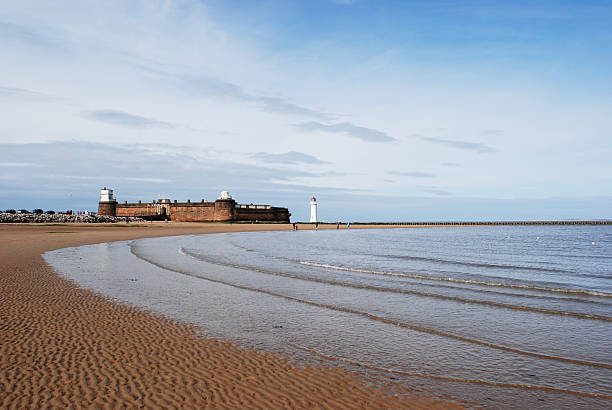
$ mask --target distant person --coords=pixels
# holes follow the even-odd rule
[[[339,229],[339,227],[340,223],[338,221],[337,223],[337,229]]]
[[[347,229],[350,229],[350,223],[351,222],[347,223]]]
[[[296,223],[293,223],[292,226],[292,227],[295,232],[296,228]]]
[[[318,230],[318,225],[319,225],[317,221],[315,224],[315,230]]]

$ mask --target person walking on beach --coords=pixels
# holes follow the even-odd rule
[[[337,231],[339,228],[340,222],[337,222]]]
[[[350,229],[350,222],[347,222],[347,229]]]
[[[315,224],[315,230],[318,230],[318,225],[319,225],[317,221]]]

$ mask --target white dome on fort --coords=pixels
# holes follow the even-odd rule
[[[220,200],[227,200],[232,199],[232,198],[228,191],[221,191],[220,196],[217,198]]]

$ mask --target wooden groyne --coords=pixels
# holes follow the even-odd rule
[[[390,225],[413,226],[504,226],[527,225],[533,226],[542,225],[612,225],[612,220],[572,220],[566,221],[560,220],[562,221],[452,221],[430,222],[351,222],[351,225]]]

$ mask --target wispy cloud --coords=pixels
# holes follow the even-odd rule
[[[45,49],[52,49],[55,51],[67,51],[68,45],[68,41],[59,37],[57,32],[54,32],[46,27],[39,24],[34,27],[30,27],[13,23],[12,22],[0,21],[0,36],[6,39],[12,39],[19,42]]]
[[[334,114],[324,113],[294,104],[280,98],[270,97],[255,97],[255,99],[263,103],[264,111],[289,114],[320,119],[330,119],[334,117]]]
[[[142,182],[163,183],[167,183],[172,181],[170,179],[162,178],[154,178],[134,177],[123,177],[123,179],[129,181]]]
[[[54,178],[61,179],[77,180],[96,181],[127,181],[134,182],[157,183],[168,183],[172,181],[170,179],[162,178],[135,177],[115,176],[101,174],[93,176],[81,175],[53,175]]]
[[[440,189],[434,188],[426,188],[421,191],[425,192],[429,192],[428,193],[440,196],[448,196],[452,195],[452,193],[448,191]]]
[[[490,136],[494,136],[503,135],[504,133],[504,131],[503,130],[495,129],[485,129],[487,130],[482,130],[482,134],[485,135]]]
[[[122,126],[130,128],[166,128],[168,129],[175,128],[175,125],[171,123],[131,114],[125,112],[114,110],[95,110],[91,111],[87,111],[83,112],[83,117],[93,120],[110,124]]]
[[[179,89],[190,94],[200,96],[229,98],[249,103],[255,103],[260,105],[262,110],[268,112],[313,118],[321,120],[329,120],[336,116],[332,114],[323,112],[293,103],[285,99],[266,95],[249,93],[242,86],[213,77],[199,74],[197,75],[181,73],[175,73],[153,67],[152,64],[147,65],[139,63],[132,65],[136,68],[162,79]]]
[[[36,167],[40,167],[40,165],[38,164],[26,162],[0,162],[0,167],[8,167],[19,168]]]
[[[138,66],[143,70],[155,75],[167,81],[176,87],[188,93],[203,96],[225,97],[248,101],[253,101],[255,97],[249,96],[241,86],[212,77],[204,75],[196,75],[177,73],[173,73],[166,71],[144,66]]]
[[[347,122],[332,124],[326,124],[312,121],[314,122],[305,122],[293,125],[299,130],[306,132],[322,132],[339,133],[368,142],[391,142],[396,140],[386,133],[378,130],[355,125],[351,123]]]
[[[27,173],[17,172],[10,182],[11,186],[20,186],[31,182],[30,189],[35,190],[39,187],[61,180],[62,186],[73,187],[96,184],[109,184],[128,183],[139,191],[157,190],[160,183],[172,182],[172,186],[177,190],[188,192],[206,189],[230,188],[235,189],[278,187],[281,182],[290,183],[301,178],[316,178],[323,174],[303,170],[246,164],[230,159],[218,159],[192,146],[190,151],[184,147],[177,147],[156,145],[154,150],[146,150],[139,146],[119,146],[79,141],[65,142],[35,143],[29,144],[0,144],[0,163],[15,164],[39,163],[41,168],[30,168]],[[106,165],[102,171],[99,166],[103,161]],[[203,185],[203,174],[207,182]],[[149,184],[156,184],[152,188]]]
[[[465,150],[469,150],[481,153],[492,153],[497,151],[489,146],[482,143],[470,142],[469,141],[451,140],[433,137],[426,137],[418,135],[415,135],[415,137],[423,141],[437,144],[444,145],[451,147]]]
[[[39,92],[21,88],[17,88],[11,87],[0,86],[0,98],[19,98],[31,100],[48,101],[58,100],[58,98],[52,96],[44,93]]]
[[[459,165],[458,163],[452,162],[445,162],[441,165],[449,167],[458,167]]]
[[[389,174],[397,176],[409,177],[422,178],[434,178],[438,175],[431,173],[415,171],[411,172],[393,171],[389,171]]]
[[[261,152],[253,154],[252,155],[253,158],[266,162],[272,163],[287,164],[296,164],[300,163],[311,164],[323,164],[328,163],[321,160],[314,156],[300,152],[292,151],[284,153],[280,154],[276,154]]]

